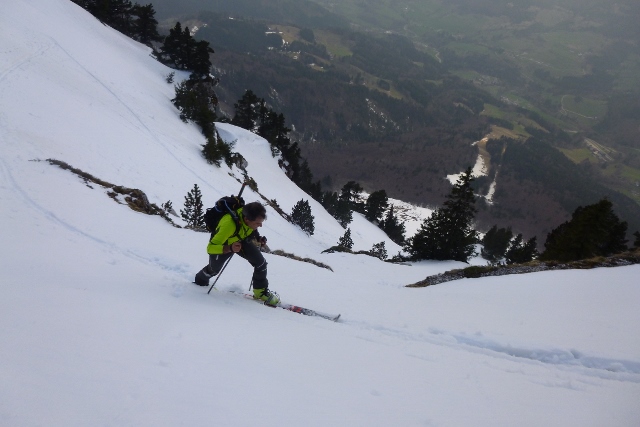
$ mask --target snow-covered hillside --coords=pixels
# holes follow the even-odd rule
[[[322,262],[334,271],[268,253],[270,287],[285,301],[343,315],[338,323],[262,306],[224,291],[248,289],[251,273],[245,261],[234,257],[212,294],[189,282],[206,261],[207,235],[173,227],[159,217],[137,213],[107,196],[107,190],[42,160],[55,158],[113,184],[142,189],[156,205],[171,200],[178,210],[189,190],[198,183],[207,204],[239,190],[240,170],[209,166],[199,154],[203,137],[194,125],[182,123],[170,101],[175,92],[164,79],[171,71],[152,59],[147,48],[104,26],[69,0],[16,0],[3,5],[0,24],[0,426],[273,426],[291,423],[318,426],[637,426],[640,419],[640,286],[640,266],[584,271],[566,271],[459,281],[421,289],[403,287],[426,276],[465,265],[457,262],[427,262],[395,266],[364,255],[320,253],[338,240],[345,231],[311,199],[316,231],[311,238],[270,210],[262,233],[268,237],[270,247]],[[264,140],[242,129],[220,124],[219,131],[248,161],[248,174],[258,182],[259,191],[288,212],[305,195],[283,175]],[[367,250],[384,239],[391,255],[399,250],[375,227],[357,215],[352,226],[355,250]],[[258,194],[245,190],[245,201],[259,200]]]

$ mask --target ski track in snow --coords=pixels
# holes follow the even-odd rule
[[[541,349],[518,347],[500,343],[480,336],[471,336],[463,334],[458,334],[436,329],[429,329],[425,332],[417,334],[380,325],[374,325],[361,321],[342,319],[338,322],[357,328],[362,332],[367,332],[413,342],[421,342],[433,345],[444,346],[457,350],[476,353],[492,357],[516,360],[563,370],[576,371],[582,375],[617,381],[640,383],[640,361],[614,359],[602,357],[589,356],[575,349]],[[372,341],[380,341],[364,336],[360,338]]]
[[[201,176],[183,161],[162,141],[155,134],[145,123],[139,115],[115,92],[97,76],[93,73],[55,40],[51,37],[47,36],[51,43],[41,47],[34,53],[12,64],[0,74],[0,83],[4,80],[11,74],[25,65],[30,63],[37,57],[43,56],[47,52],[53,48],[57,48],[62,52],[96,82],[100,86],[104,89],[126,109],[136,120],[138,125],[131,123],[138,128],[142,129],[178,163],[187,171],[189,172],[200,181],[207,184],[212,191],[218,191],[209,182],[206,178]]]
[[[113,243],[104,240],[80,229],[63,220],[54,213],[36,202],[25,190],[21,188],[14,178],[10,169],[2,158],[0,158],[0,169],[6,180],[11,187],[10,189],[26,205],[51,222],[59,225],[76,235],[80,236],[100,245],[106,249],[109,253],[118,253],[126,257],[145,264],[160,267],[164,270],[178,274],[183,277],[191,273],[186,265],[177,265],[169,266],[157,257],[151,257],[135,252],[130,249],[121,248]]]
[[[53,43],[68,57],[110,94],[114,98],[136,119],[140,126],[139,129],[142,129],[179,164],[199,180],[208,184],[208,180],[201,176],[191,168],[172,152],[149,128],[135,111],[108,86],[98,77],[83,65],[66,50],[55,41],[52,39]],[[209,187],[213,188],[209,183]]]
[[[11,65],[5,69],[0,73],[0,84],[8,76],[20,68],[24,65],[29,63],[36,57],[44,55],[47,51],[53,47],[53,45],[45,45],[40,47],[37,51],[32,54],[28,55],[23,59],[16,61]]]

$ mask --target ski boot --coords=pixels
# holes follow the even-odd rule
[[[271,291],[267,288],[258,289],[254,287],[253,294],[253,298],[259,300],[264,301],[264,305],[276,306],[280,303],[280,299],[277,293]]]

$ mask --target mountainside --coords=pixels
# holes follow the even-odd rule
[[[69,0],[33,0],[6,3],[0,16],[0,231],[0,425],[5,426],[278,426],[292,421],[309,425],[495,426],[587,425],[627,427],[639,419],[640,367],[638,266],[463,280],[421,289],[405,287],[431,275],[467,265],[457,262],[388,263],[367,255],[322,252],[345,232],[318,204],[309,199],[317,229],[311,237],[270,209],[262,231],[272,248],[315,260],[331,269],[267,252],[270,286],[287,302],[342,315],[338,323],[263,306],[227,292],[248,290],[252,269],[239,257],[233,258],[211,294],[190,282],[206,261],[207,234],[174,226],[158,215],[147,215],[141,207],[172,201],[176,211],[195,183],[200,187],[207,206],[222,195],[236,194],[245,171],[209,165],[200,153],[205,139],[194,123],[184,124],[170,101],[175,89],[164,80],[171,71],[151,58],[150,49],[105,26]],[[218,124],[219,133],[248,161],[246,174],[257,182],[259,194],[246,188],[246,201],[273,199],[287,213],[304,195],[281,171],[265,139],[228,124]],[[355,250],[366,250],[384,240],[390,253],[400,249],[357,213],[351,226]]]
[[[482,207],[478,225],[485,230],[495,223],[516,228],[527,236],[537,235],[541,244],[549,231],[567,218],[576,207],[594,203],[605,195],[614,201],[618,214],[630,223],[629,231],[640,229],[640,167],[635,100],[639,98],[638,35],[632,23],[639,14],[634,2],[621,2],[614,7],[603,1],[550,3],[543,1],[477,3],[428,1],[399,3],[380,0],[336,3],[317,1],[327,13],[311,13],[315,5],[307,1],[282,0],[267,10],[261,2],[247,0],[234,4],[191,2],[179,16],[163,14],[198,26],[198,36],[210,41],[216,51],[212,59],[221,78],[220,96],[222,112],[233,115],[233,104],[249,88],[286,116],[317,179],[336,189],[351,179],[361,182],[369,192],[385,188],[390,196],[433,207],[439,205],[448,191],[446,177],[474,164],[479,153],[475,141],[506,136],[515,140],[513,151],[521,152],[521,142],[535,135],[537,141],[558,150],[577,167],[569,165],[558,156],[545,157],[557,163],[528,163],[526,179],[501,163],[514,157],[484,158],[487,175],[495,182],[492,204]],[[551,175],[547,167],[564,172],[553,181],[532,177]],[[523,207],[523,198],[533,195],[538,202]],[[335,15],[351,21],[350,28],[334,20]],[[580,182],[587,192],[568,183]],[[317,22],[308,22],[311,15],[319,17]]]

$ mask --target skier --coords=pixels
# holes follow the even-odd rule
[[[226,261],[236,253],[249,262],[254,268],[252,280],[254,298],[263,301],[267,304],[274,306],[278,304],[280,300],[278,294],[268,289],[267,270],[267,263],[259,248],[266,245],[266,238],[260,236],[257,230],[266,218],[266,208],[258,202],[252,202],[236,210],[237,216],[237,223],[231,214],[224,215],[220,220],[208,243],[207,250],[209,257],[209,263],[195,275],[195,284],[202,286],[208,286],[210,278],[218,274],[223,267]],[[254,242],[258,242],[257,246]]]

